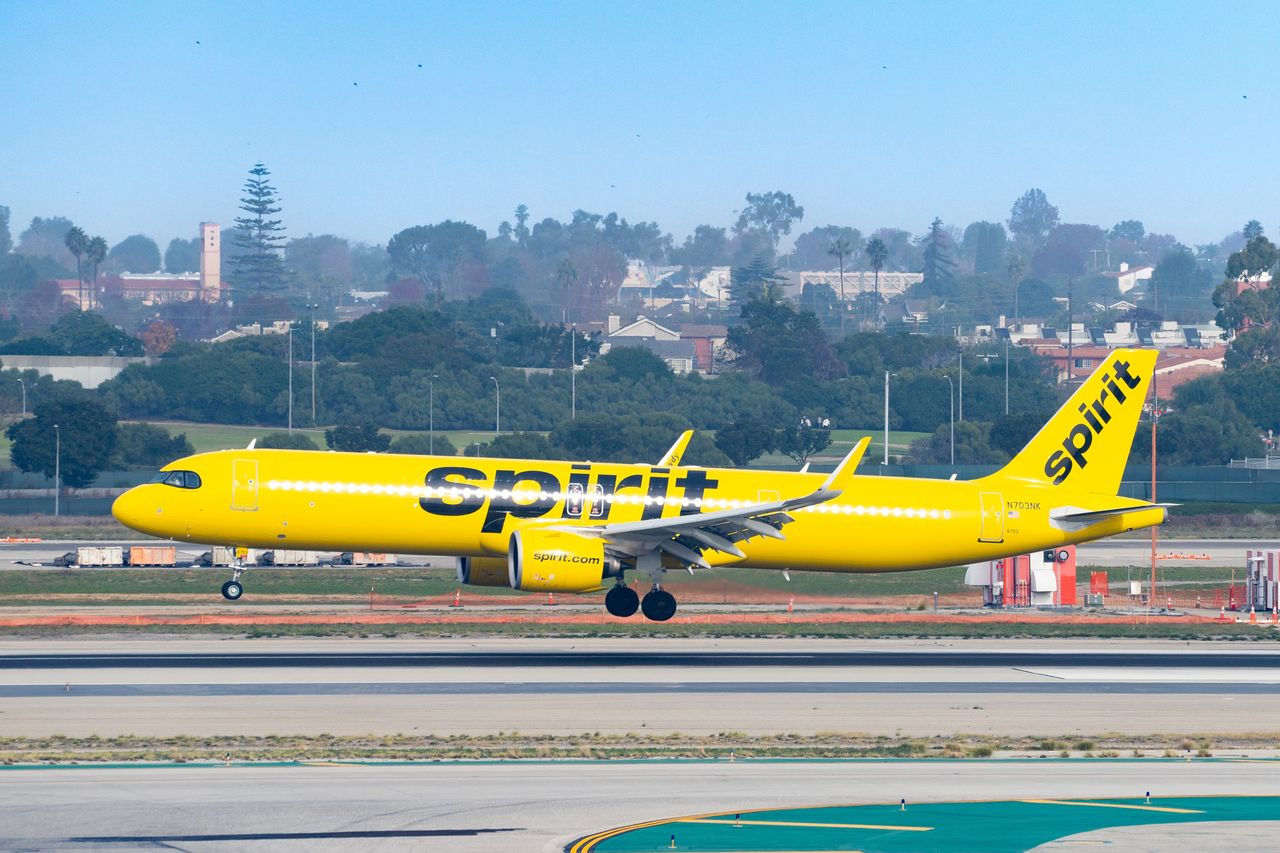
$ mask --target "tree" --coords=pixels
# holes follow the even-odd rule
[[[1227,262],[1224,281],[1213,291],[1212,302],[1219,310],[1215,320],[1224,329],[1239,331],[1252,325],[1269,326],[1280,314],[1280,289],[1270,286],[1260,289],[1255,284],[1275,267],[1280,256],[1280,250],[1264,236],[1259,235],[1249,240],[1244,248],[1231,254]]]
[[[96,236],[89,240],[86,249],[86,258],[92,267],[92,295],[91,304],[96,306],[99,301],[97,284],[100,266],[108,254],[106,240],[100,236]]]
[[[419,434],[403,435],[392,440],[388,452],[393,454],[418,455],[457,456],[457,449],[446,435],[437,433],[434,438],[428,434]],[[505,435],[498,438],[506,438]]]
[[[990,440],[991,424],[984,422],[968,420],[954,424],[955,464],[1001,464],[1008,461],[1008,456],[1000,450],[992,447]],[[915,461],[934,464],[949,464],[951,459],[951,428],[949,422],[936,428],[929,437],[912,443],[910,456]]]
[[[177,330],[172,324],[160,319],[155,319],[149,323],[143,331],[138,334],[138,339],[142,342],[145,356],[156,357],[168,352],[177,340]]]
[[[530,230],[527,224],[530,217],[529,208],[523,203],[517,206],[514,212],[516,223],[514,230],[514,235],[518,244],[523,247],[530,236]]]
[[[728,263],[730,255],[730,244],[724,228],[717,228],[710,225],[698,225],[692,234],[686,238],[682,246],[674,250],[672,256],[673,263],[696,268],[704,268]]]
[[[792,226],[803,218],[804,208],[796,204],[791,194],[780,191],[773,191],[765,193],[746,193],[746,203],[734,227],[735,232],[740,233],[753,230],[766,234],[775,249],[781,237],[790,233]]]
[[[556,446],[544,434],[533,432],[516,432],[499,435],[487,444],[481,445],[480,450],[482,456],[494,458],[553,460],[565,458],[566,454],[562,449]]]
[[[1124,220],[1114,225],[1110,232],[1110,236],[1115,239],[1126,240],[1135,244],[1140,244],[1146,234],[1144,224],[1138,220]]]
[[[126,238],[111,248],[106,257],[111,261],[110,270],[116,272],[151,273],[159,270],[161,266],[161,258],[159,248],[152,238],[136,233]]]
[[[753,299],[763,299],[767,301],[779,301],[782,297],[781,289],[785,279],[777,273],[777,268],[768,263],[763,257],[756,257],[747,265],[733,268],[731,272],[730,287],[731,300],[738,304],[743,304]]]
[[[184,433],[172,436],[163,428],[149,423],[122,423],[117,425],[117,435],[114,454],[111,463],[114,467],[127,468],[158,468],[176,459],[191,455],[195,451]]]
[[[798,464],[803,465],[812,456],[829,446],[831,442],[829,429],[816,428],[794,425],[783,429],[777,435],[776,449],[794,460]]]
[[[390,437],[380,432],[377,426],[370,423],[340,425],[325,431],[325,443],[331,450],[350,452],[383,452],[388,450],[391,442]]]
[[[115,446],[117,432],[115,418],[105,406],[86,396],[61,397],[38,405],[33,409],[34,417],[13,423],[5,432],[12,443],[11,458],[15,466],[26,472],[40,472],[51,478],[59,466],[62,484],[75,488],[87,487],[108,464]]]
[[[446,279],[463,262],[482,260],[487,240],[485,232],[468,223],[447,220],[435,225],[409,227],[399,232],[388,242],[387,250],[394,269],[398,272],[412,276],[434,291],[436,308],[442,303]]]
[[[1043,191],[1037,188],[1027,190],[1013,205],[1008,223],[1011,234],[1026,246],[1032,249],[1038,248],[1058,222],[1059,215],[1058,208],[1049,203]]]
[[[74,259],[65,242],[66,235],[74,225],[68,218],[55,216],[47,218],[34,217],[28,227],[19,237],[18,244],[14,251],[33,259],[45,258],[64,269],[70,269]]]
[[[827,251],[828,254],[837,256],[838,260],[840,287],[840,329],[841,337],[844,337],[846,310],[844,276],[844,259],[854,251],[854,243],[847,237],[841,236],[833,240]]]
[[[188,240],[173,238],[170,242],[164,254],[164,267],[167,273],[195,272],[199,269],[201,245],[199,237],[194,237]]]
[[[294,432],[278,431],[266,434],[258,440],[256,447],[268,449],[320,450],[320,449],[310,435],[302,432]]]
[[[1202,269],[1191,252],[1183,246],[1166,254],[1154,268],[1151,278],[1151,291],[1153,299],[1153,310],[1160,311],[1162,306],[1166,316],[1180,315],[1185,319],[1202,319],[1211,307],[1210,297],[1213,289],[1213,279],[1208,270]]]
[[[6,206],[0,204],[0,256],[8,254],[11,250],[13,245],[10,227],[10,209]]]
[[[274,217],[281,212],[275,189],[269,181],[270,171],[261,163],[257,163],[249,171],[239,209],[248,215],[236,218],[231,244],[239,251],[229,257],[230,277],[237,289],[247,293],[264,294],[280,294],[288,286],[289,278],[281,258],[286,238],[282,220]]]
[[[101,314],[93,311],[72,311],[62,316],[52,324],[47,337],[66,355],[99,356],[113,355],[120,356],[140,356],[144,354],[142,342],[109,323]]]
[[[845,366],[836,356],[815,315],[808,311],[797,312],[790,303],[773,301],[763,298],[753,298],[743,305],[741,313],[743,323],[730,329],[727,340],[729,348],[735,353],[734,365],[775,388],[790,382],[835,379],[845,374]]]
[[[1020,323],[1019,303],[1018,299],[1020,286],[1026,267],[1023,257],[1017,254],[1011,254],[1008,259],[1006,269],[1008,277],[1013,289],[1014,303],[1015,325]]]
[[[85,301],[83,291],[84,278],[82,268],[82,258],[87,250],[89,239],[86,233],[77,226],[71,228],[66,232],[64,240],[66,247],[75,258],[78,287],[78,304],[83,309]]]
[[[1242,232],[1244,239],[1247,241],[1263,236],[1264,230],[1260,222],[1256,219],[1252,219],[1243,227]]]
[[[816,227],[797,236],[791,255],[790,267],[794,269],[809,270],[831,270],[834,265],[832,258],[838,258],[830,250],[833,245],[842,240],[850,246],[845,253],[845,259],[861,252],[864,242],[862,235],[857,229],[850,227],[828,225],[821,227]]]
[[[944,288],[952,279],[955,263],[950,256],[951,244],[940,218],[935,218],[930,225],[930,229],[923,242],[924,248],[923,256],[924,263],[922,271],[924,277],[922,284],[932,295],[943,295]]]
[[[881,301],[879,285],[879,274],[884,267],[889,255],[888,247],[880,237],[874,237],[866,243],[864,250],[874,275],[873,303],[877,318],[879,314]]]
[[[962,242],[964,252],[972,261],[975,274],[994,274],[1003,271],[1008,242],[1004,227],[999,223],[981,221],[970,224],[965,230]]]
[[[715,444],[736,466],[743,467],[760,456],[773,450],[777,442],[777,434],[772,428],[758,421],[745,420],[722,427],[716,431]]]

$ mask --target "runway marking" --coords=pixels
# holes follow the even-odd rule
[[[831,823],[780,821],[749,820],[707,819],[683,819],[675,822],[684,823],[728,825],[733,826],[740,825],[790,827],[860,829],[919,832],[932,831],[935,827],[867,824]]]
[[[1020,802],[1033,804],[1078,806],[1100,808],[1106,808],[1132,810],[1184,814],[1204,814],[1203,810],[1188,809],[1145,805],[1138,805],[1081,801],[1050,800],[1040,799],[1020,800]]]

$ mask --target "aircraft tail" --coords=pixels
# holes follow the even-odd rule
[[[1119,349],[1110,353],[1048,422],[1010,463],[994,476],[1069,487],[1075,490],[1112,495],[1117,493],[1153,374],[1158,353],[1154,350]]]

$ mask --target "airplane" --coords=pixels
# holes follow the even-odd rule
[[[146,534],[188,542],[259,548],[385,552],[455,556],[460,583],[535,592],[578,593],[605,591],[605,608],[613,616],[669,620],[677,610],[676,598],[661,585],[665,573],[732,566],[770,570],[865,573],[916,570],[962,565],[1074,544],[1163,523],[1169,505],[1116,496],[1155,366],[1155,350],[1125,349],[1113,351],[1021,451],[996,474],[968,481],[854,475],[870,439],[862,438],[830,474],[706,468],[680,464],[692,431],[684,433],[656,465],[254,449],[200,453],[166,465],[150,483],[131,488],[114,502],[112,512],[122,524]],[[243,565],[237,563],[221,592],[229,601],[241,598]],[[643,599],[624,579],[631,574],[653,585]]]

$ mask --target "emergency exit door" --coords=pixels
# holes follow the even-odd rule
[[[231,509],[243,511],[256,511],[258,507],[258,460],[233,460],[233,470],[231,500]]]
[[[981,528],[979,542],[998,543],[1003,541],[1004,527],[1003,498],[1001,493],[986,492],[980,493],[981,509]]]

